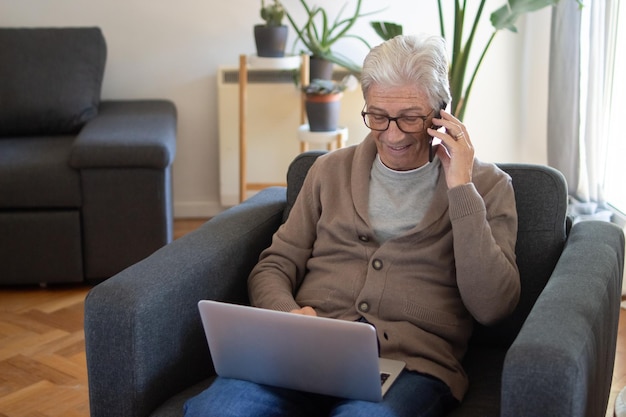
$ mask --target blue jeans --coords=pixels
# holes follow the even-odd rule
[[[334,417],[372,417],[436,417],[443,416],[458,403],[446,385],[438,379],[413,372],[404,371],[398,378],[389,390],[382,401],[377,403],[364,401],[350,400],[261,385],[245,381],[218,377],[208,389],[187,401],[184,408],[186,417]]]

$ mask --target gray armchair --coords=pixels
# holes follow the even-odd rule
[[[99,28],[0,28],[0,284],[26,284],[95,281],[107,278],[142,259],[172,240],[172,212],[171,169],[176,147],[176,107],[169,100],[100,100],[107,51],[104,36]]]
[[[561,173],[543,166],[503,164],[502,168],[512,176],[519,216],[517,253],[522,282],[522,297],[516,312],[503,323],[491,328],[477,327],[465,360],[471,386],[464,401],[452,416],[578,417],[604,416],[612,378],[624,259],[624,234],[613,224],[581,221],[568,230],[566,219],[566,185]],[[307,171],[320,152],[308,152],[297,157],[288,169],[288,188],[269,188],[217,216],[195,231],[159,250],[151,256],[92,289],[85,302],[85,325],[91,416],[160,417],[182,416],[183,401],[211,384],[214,375],[196,304],[201,298],[243,303],[247,302],[247,276],[293,203]]]

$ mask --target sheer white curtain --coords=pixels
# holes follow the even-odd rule
[[[626,131],[625,127],[626,109],[626,3],[619,7],[619,1],[610,3],[614,8],[611,12],[612,17],[609,22],[615,29],[611,32],[616,34],[615,38],[611,39],[611,44],[608,49],[615,52],[612,64],[613,69],[611,76],[613,88],[611,92],[610,108],[607,112],[610,119],[608,136],[609,142],[607,150],[607,163],[604,170],[604,188],[607,201],[613,207],[619,210],[622,214],[622,221],[626,221],[626,188],[624,184],[626,177]]]
[[[567,179],[571,198],[570,210],[576,221],[587,219],[610,220],[611,211],[607,210],[604,192],[605,174],[609,144],[610,109],[613,89],[613,74],[619,0],[586,0],[581,10],[574,0],[561,0],[553,11],[550,74],[548,128],[548,163],[563,172]]]

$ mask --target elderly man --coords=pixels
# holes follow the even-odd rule
[[[248,281],[251,303],[259,307],[339,319],[364,321],[376,327],[382,357],[403,360],[408,366],[380,403],[342,399],[258,385],[248,382],[218,378],[211,387],[187,403],[185,416],[443,416],[463,398],[469,384],[461,364],[472,329],[473,319],[488,325],[506,317],[516,306],[520,292],[519,275],[515,261],[517,217],[511,179],[494,165],[477,161],[468,131],[460,121],[444,110],[450,99],[445,44],[441,37],[399,36],[371,50],[364,62],[361,82],[365,101],[362,118],[371,131],[362,143],[321,156],[311,168],[287,221],[276,233],[271,246],[263,252]],[[441,143],[432,146],[433,136]]]

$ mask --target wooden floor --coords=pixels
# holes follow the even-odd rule
[[[83,325],[83,300],[90,286],[56,286],[47,288],[0,288],[0,417],[89,417],[87,377],[85,362]],[[606,417],[613,416],[613,405],[617,394],[626,384],[626,310],[621,310],[616,361],[609,407]],[[200,226],[206,220],[176,220],[175,225],[175,239]]]

